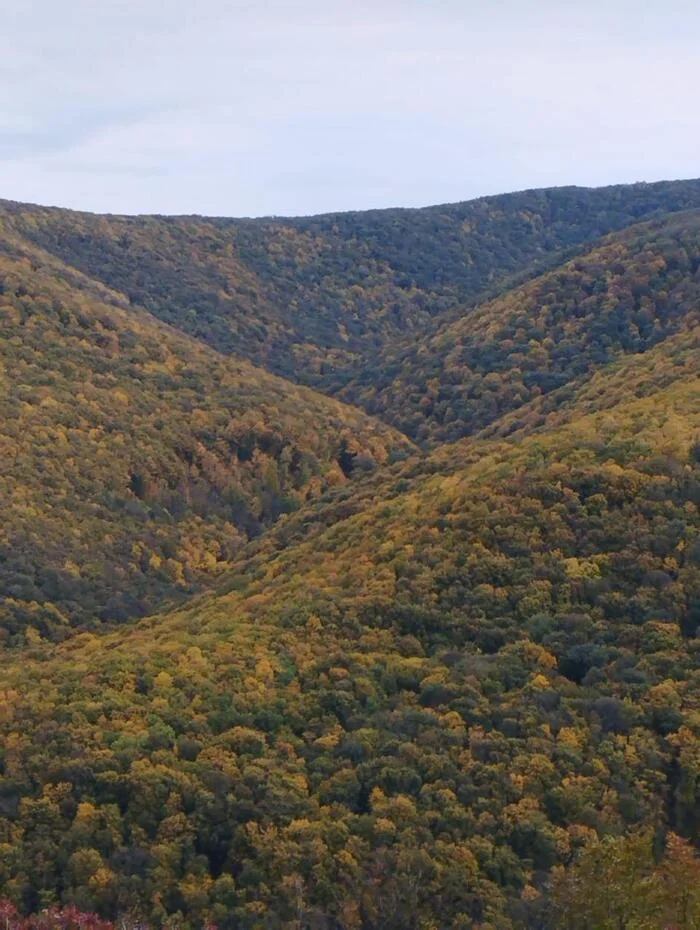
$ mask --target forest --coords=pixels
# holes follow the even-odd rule
[[[153,928],[245,930],[695,930],[700,927],[700,275],[700,181],[609,188],[535,191],[420,211],[387,211],[285,220],[102,217],[10,203],[0,204],[0,441],[3,450],[0,545],[0,919],[6,930]]]

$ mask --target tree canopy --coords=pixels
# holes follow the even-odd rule
[[[546,271],[527,264],[565,247],[647,216],[664,190],[681,207],[697,185],[596,193],[531,193],[448,209],[423,212],[264,222],[102,218],[7,206],[0,261],[2,498],[0,631],[0,921],[6,930],[141,927],[236,930],[639,930],[700,927],[700,635],[700,322],[697,318],[700,222],[693,209],[626,228]],[[147,311],[155,264],[127,299],[96,259],[123,248],[136,276],[163,251],[163,301],[182,324],[172,288],[188,268],[195,293],[220,285],[199,250],[204,235],[231,237],[231,276],[263,275],[272,294],[280,281],[261,269],[286,254],[276,238],[329,236],[327,275],[348,241],[409,277],[400,289],[426,288],[439,257],[417,258],[416,246],[432,223],[444,246],[448,299],[409,352],[403,335],[368,348],[364,329],[353,347],[376,374],[343,381],[378,417],[254,366],[247,347],[238,359],[169,326]],[[465,242],[484,247],[479,231],[509,229],[518,242],[526,203],[548,205],[548,221],[511,262],[484,263],[478,285],[504,291],[467,299],[471,283],[448,231],[459,216]],[[245,326],[259,325],[278,369],[303,363],[281,358],[269,316],[245,312]],[[325,297],[334,310],[347,281],[335,273]],[[309,357],[332,350],[309,330]],[[296,327],[319,308],[309,299]],[[504,283],[517,269],[533,280]],[[307,286],[292,262],[289,280]]]

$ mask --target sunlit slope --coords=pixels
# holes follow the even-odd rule
[[[165,598],[195,590],[224,569],[247,539],[308,498],[382,463],[409,446],[402,437],[359,411],[273,376],[245,362],[226,358],[125,303],[121,297],[42,253],[6,238],[0,244],[0,448],[2,452],[0,507],[0,580],[4,595],[1,626],[11,638],[29,624],[43,635],[61,635],[62,628],[102,618],[118,620],[150,611]]]
[[[660,213],[700,207],[700,181],[685,181],[595,189],[565,188],[523,192],[419,210],[381,210],[292,219],[236,220],[227,219],[99,216],[4,203],[2,222],[82,271],[116,289],[163,320],[220,350],[248,359],[272,371],[332,392],[344,384],[350,371],[366,362],[377,376],[375,353],[409,333],[414,341],[484,292],[502,290],[512,277],[555,265],[562,250],[576,251],[605,234]]]
[[[155,920],[182,910],[193,926],[210,916],[224,927],[286,927],[298,919],[344,927],[510,926],[542,890],[549,868],[566,861],[593,831],[617,832],[639,823],[665,823],[697,840],[697,760],[700,750],[699,643],[700,607],[700,332],[690,325],[685,332],[601,372],[562,403],[552,422],[534,420],[498,437],[466,440],[302,509],[252,545],[227,581],[228,593],[202,597],[175,613],[154,617],[117,636],[82,636],[52,652],[40,644],[2,670],[4,773],[0,782],[7,847],[0,888],[21,894],[29,906],[52,895],[110,912],[138,904]]]
[[[539,396],[570,384],[574,389],[581,379],[622,355],[643,353],[666,337],[697,321],[700,304],[700,213],[692,211],[637,226],[611,236],[592,251],[481,306],[422,341],[408,340],[391,348],[343,393],[417,438],[430,444],[476,433]]]

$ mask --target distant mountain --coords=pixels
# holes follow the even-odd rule
[[[228,219],[100,216],[7,203],[2,206],[1,222],[67,263],[127,296],[130,301],[218,350],[247,359],[271,371],[330,392],[340,389],[353,369],[368,361],[376,371],[375,353],[406,334],[417,343],[434,324],[452,319],[466,303],[488,292],[502,291],[513,276],[529,275],[560,263],[562,251],[576,252],[605,234],[658,214],[700,207],[700,180],[587,189],[574,187],[524,192],[417,210],[381,210],[295,219],[233,220]]]
[[[433,444],[475,434],[510,411],[566,385],[573,385],[597,368],[627,353],[642,353],[669,335],[699,321],[700,307],[700,211],[689,211],[635,226],[606,238],[594,250],[468,311],[463,316],[421,340],[397,340],[341,393],[345,396],[419,440]]]
[[[43,635],[60,636],[74,624],[92,623],[97,619],[120,620],[152,610],[165,598],[194,591],[226,568],[243,543],[305,500],[411,448],[404,438],[361,412],[279,379],[245,362],[229,359],[161,324],[117,295],[32,246],[0,237],[0,446],[3,451],[0,504],[0,581],[4,596],[0,610],[0,625],[11,641],[29,625]]]

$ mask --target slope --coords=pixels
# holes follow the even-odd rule
[[[697,778],[700,749],[699,649],[700,593],[700,328],[688,321],[685,331],[597,373],[549,414],[537,410],[492,438],[473,438],[393,469],[289,516],[248,549],[223,591],[142,623],[120,636],[82,636],[52,652],[40,644],[3,668],[2,878],[0,888],[30,908],[57,898],[111,914],[135,908],[157,922],[178,911],[188,927],[213,918],[224,928],[298,927],[421,930],[430,926],[507,928],[527,921],[552,867],[567,860],[596,831],[615,834],[637,824],[665,824],[699,840]]]
[[[276,373],[333,393],[342,386],[353,369],[364,362],[376,371],[375,353],[409,332],[414,339],[440,321],[451,318],[480,293],[504,288],[513,275],[530,274],[559,263],[561,250],[579,251],[584,244],[651,215],[700,206],[700,180],[591,189],[571,188],[531,191],[418,210],[384,210],[293,219],[241,220],[189,218],[99,216],[4,203],[1,222],[71,265],[126,295],[132,302],[221,351],[246,358]]]
[[[396,342],[341,394],[420,440],[432,444],[474,434],[531,399],[576,381],[622,354],[643,352],[696,317],[700,299],[700,212],[688,211],[632,227],[609,237],[593,251],[475,308],[425,339]]]
[[[265,373],[246,362],[227,359],[124,302],[121,297],[39,251],[5,237],[0,243],[0,445],[3,463],[0,479],[0,581],[4,595],[0,616],[3,635],[13,640],[28,626],[42,635],[59,636],[97,617],[116,621],[154,609],[165,598],[195,590],[225,569],[244,541],[305,500],[410,448],[404,438],[356,410]]]

